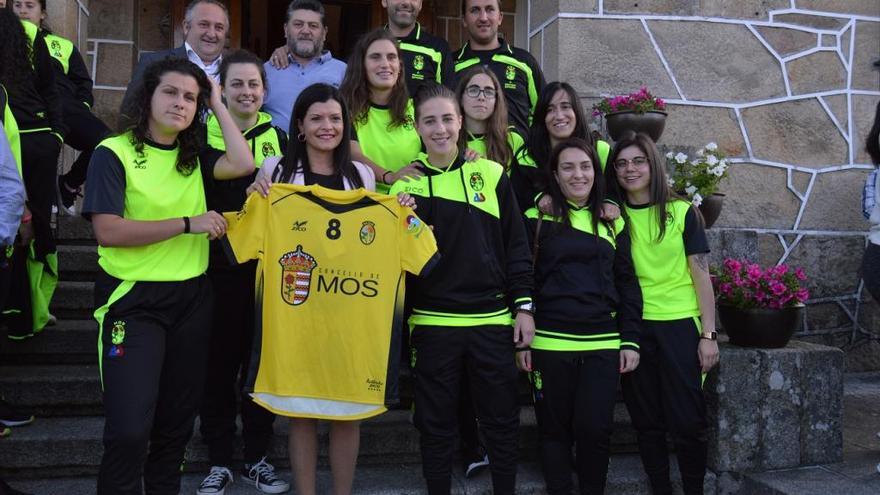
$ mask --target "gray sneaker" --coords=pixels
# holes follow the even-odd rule
[[[233,482],[233,476],[231,472],[228,468],[220,466],[212,466],[209,474],[202,482],[196,492],[197,495],[224,495],[226,487]]]
[[[264,456],[259,462],[252,465],[245,464],[242,476],[243,480],[253,485],[260,492],[272,494],[278,494],[287,492],[290,488],[289,483],[279,478],[275,474],[274,467],[266,461]]]

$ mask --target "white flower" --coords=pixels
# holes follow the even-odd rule
[[[727,168],[728,164],[725,159],[721,159],[719,163],[719,166],[723,167],[725,169]]]
[[[722,177],[725,171],[725,169],[723,167],[719,166],[714,169],[711,172],[718,177]]]
[[[706,160],[707,164],[710,166],[714,166],[719,162],[718,158],[714,155],[709,154]]]
[[[700,194],[694,194],[693,198],[692,199],[692,204],[695,206],[699,207],[702,202],[703,198]]]
[[[704,156],[705,151],[703,150],[705,149],[699,149],[696,153],[697,156],[700,157]]]
[[[691,185],[687,187],[686,186],[685,191],[689,196],[694,194],[697,190],[697,187],[692,185]]]
[[[673,187],[674,187],[675,182],[673,178],[671,177],[667,177],[667,183],[670,188]]]
[[[681,152],[679,152],[674,158],[677,163],[681,164],[685,163],[688,159],[688,156]]]
[[[667,159],[672,159],[674,155],[673,156],[673,152],[669,151],[671,152],[667,152],[665,156],[666,156]]]
[[[709,142],[705,147],[706,149],[710,151],[714,151],[717,150],[718,147],[716,143],[714,142]]]
[[[701,163],[701,161],[697,159],[695,159],[690,162],[692,166],[699,166]]]

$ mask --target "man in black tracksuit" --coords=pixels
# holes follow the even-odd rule
[[[413,279],[407,293],[412,309],[410,320],[416,390],[415,424],[419,430],[424,474],[430,494],[448,494],[450,490],[450,468],[456,435],[456,419],[462,379],[468,380],[481,430],[486,440],[495,494],[514,494],[518,444],[519,407],[517,397],[517,371],[514,361],[515,345],[510,313],[525,312],[530,324],[532,276],[525,230],[507,175],[499,164],[482,158],[468,163],[460,156],[451,164],[440,169],[423,154],[419,160],[427,175],[408,182],[398,181],[390,193],[406,192],[416,198],[419,216],[427,225],[414,217],[409,224],[413,233],[432,225],[441,257],[438,267],[426,277]],[[517,324],[526,315],[518,313]]]
[[[509,45],[498,33],[502,18],[499,0],[464,0],[462,15],[464,25],[468,32],[470,40],[456,53],[454,72],[459,75],[468,68],[476,64],[481,64],[491,69],[501,82],[508,109],[509,124],[515,126],[521,135],[527,136],[530,122],[539,94],[545,83],[544,76],[539,64],[528,51]]]
[[[453,62],[447,41],[428,32],[416,21],[422,6],[422,0],[382,0],[382,4],[387,10],[389,21],[385,28],[399,40],[402,57],[402,64],[409,94],[412,98],[420,84],[427,82],[450,85],[453,79]]]

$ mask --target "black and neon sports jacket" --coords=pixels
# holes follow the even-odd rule
[[[38,28],[28,21],[21,21],[32,48],[31,62],[34,72],[34,77],[29,77],[30,81],[16,87],[7,87],[10,97],[9,103],[22,134],[37,132],[54,132],[63,137],[66,133],[66,127],[63,122],[60,96],[56,84],[52,61],[43,35],[38,32]]]
[[[417,225],[412,228],[432,228],[441,256],[437,266],[427,277],[414,278],[406,295],[413,310],[410,324],[448,326],[473,326],[511,323],[511,312],[517,305],[531,301],[532,271],[525,229],[507,175],[498,163],[483,158],[468,163],[460,156],[445,170],[428,163],[425,153],[417,159],[426,171],[426,176],[408,182],[398,181],[392,186],[391,193],[406,192],[416,198],[417,214],[428,226]]]
[[[397,38],[402,53],[407,87],[410,96],[414,95],[419,85],[427,81],[442,84],[450,82],[454,76],[454,66],[448,43],[445,39],[435,36],[424,30],[420,24],[416,23],[415,27],[407,37]]]
[[[477,64],[481,64],[493,71],[502,85],[508,108],[508,119],[510,124],[516,126],[522,136],[528,135],[528,127],[537,102],[539,92],[545,86],[545,79],[539,64],[528,51],[508,45],[504,40],[499,38],[500,47],[494,50],[480,51],[472,50],[468,42],[458,51],[455,61],[455,73],[460,74],[468,68]]]
[[[53,60],[56,83],[59,87],[62,98],[70,98],[82,103],[90,108],[94,103],[92,90],[93,82],[81,54],[73,42],[50,32],[42,31],[49,53]]]
[[[620,217],[610,225],[600,221],[597,236],[592,224],[592,213],[588,210],[569,205],[571,226],[565,225],[561,219],[544,215],[539,235],[538,255],[535,265],[535,312],[536,335],[531,345],[532,349],[559,351],[588,351],[626,348],[638,350],[642,305],[642,295],[631,254],[631,241],[624,220]],[[532,247],[540,213],[535,207],[526,211],[527,233]]]

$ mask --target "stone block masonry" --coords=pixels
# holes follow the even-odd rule
[[[788,347],[781,349],[748,349],[722,343],[721,360],[718,370],[709,374],[705,388],[710,421],[708,467],[715,472],[751,472],[839,462],[843,455],[842,414],[844,354],[840,349],[792,340]]]
[[[880,338],[880,326],[876,322],[877,303],[864,296],[859,271],[868,225],[860,213],[861,186],[872,167],[863,147],[880,95],[880,72],[871,65],[880,55],[880,2],[868,0],[747,0],[732,2],[709,0],[648,0],[636,2],[605,0],[579,2],[531,0],[523,2],[518,14],[526,16],[530,49],[550,77],[571,82],[588,106],[604,95],[630,93],[644,84],[670,104],[667,130],[659,145],[674,149],[694,149],[714,140],[731,159],[730,176],[718,191],[727,194],[724,208],[714,230],[724,233],[724,245],[711,245],[716,252],[731,245],[750,246],[750,251],[736,250],[737,254],[765,264],[800,264],[807,270],[815,300],[808,306],[802,338],[828,337],[827,341],[841,342],[854,359],[847,359],[847,370],[875,369],[877,363],[859,350]],[[834,318],[825,317],[830,305],[842,309]]]

